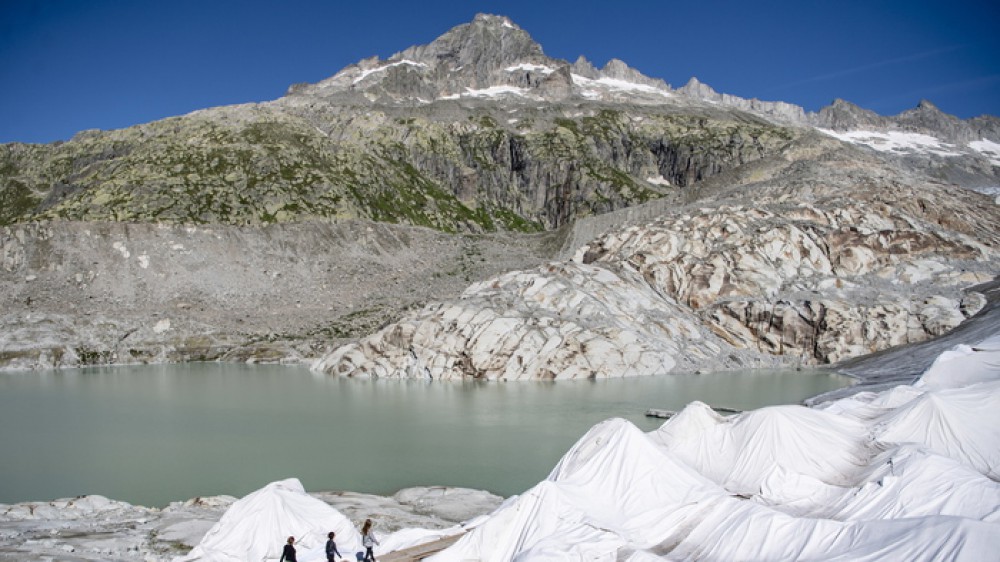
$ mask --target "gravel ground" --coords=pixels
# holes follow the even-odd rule
[[[470,284],[508,270],[532,267],[556,257],[564,240],[561,232],[532,235],[450,235],[423,228],[357,221],[345,223],[306,223],[266,227],[184,226],[108,223],[47,223],[9,227],[0,233],[0,368],[43,368],[90,363],[160,362],[199,359],[296,361],[368,334],[399,317],[405,311],[432,301],[456,296]]]

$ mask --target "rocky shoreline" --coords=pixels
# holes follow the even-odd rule
[[[57,560],[61,562],[120,561],[169,562],[188,553],[237,499],[230,496],[200,497],[159,508],[138,506],[100,496],[82,497],[41,502],[26,502],[10,505],[0,504],[0,562],[31,560]],[[434,487],[406,488],[389,497],[349,492],[317,492],[310,495],[326,503],[349,518],[358,528],[367,517],[377,521],[380,533],[387,534],[406,528],[444,529],[492,511],[503,499],[487,492],[458,488]]]

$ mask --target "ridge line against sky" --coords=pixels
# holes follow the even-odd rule
[[[660,1],[447,1],[352,3],[330,0],[174,0],[170,2],[95,0],[17,0],[0,6],[0,142],[49,142],[68,139],[80,130],[121,128],[215,106],[272,100],[281,97],[292,83],[317,82],[362,59],[375,55],[384,58],[414,45],[428,44],[452,27],[471,21],[477,12],[505,15],[530,34],[549,56],[572,61],[581,55],[599,66],[617,57],[646,75],[679,86],[693,76],[720,92],[742,97],[794,103],[814,112],[838,97],[885,115],[898,114],[927,98],[944,111],[962,118],[1000,114],[1000,7],[986,0],[922,1],[843,0],[836,2],[777,0],[753,3],[717,0],[700,2]]]

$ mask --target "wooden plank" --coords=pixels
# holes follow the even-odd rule
[[[649,417],[653,417],[657,418],[668,419],[676,415],[676,412],[671,410],[659,409],[649,408],[651,409],[647,409],[645,416]]]
[[[721,406],[713,406],[712,409],[718,412],[723,413],[732,413],[734,414],[738,413],[742,413],[742,410]]]
[[[646,411],[646,417],[653,417],[665,419],[669,419],[677,414],[677,411],[662,409],[651,408]],[[721,413],[735,414],[743,412],[741,410],[720,406],[709,406],[715,411]]]
[[[424,559],[445,549],[459,540],[465,534],[464,532],[459,534],[445,537],[437,540],[392,552],[387,554],[381,554],[376,558],[381,562],[415,562]]]

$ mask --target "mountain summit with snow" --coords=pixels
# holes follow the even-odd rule
[[[685,99],[703,101],[737,108],[783,122],[840,130],[858,129],[863,127],[894,128],[930,134],[939,133],[945,140],[968,142],[983,139],[1000,142],[1000,120],[988,115],[964,121],[943,113],[928,100],[921,100],[916,107],[895,117],[884,117],[839,99],[814,114],[787,102],[749,99],[718,92],[693,76],[683,87],[675,90],[661,79],[648,77],[619,59],[612,59],[600,70],[581,56],[575,63],[546,56],[529,34],[505,16],[478,14],[472,22],[455,27],[427,45],[411,47],[384,60],[373,57],[343,69],[334,76],[315,85],[297,85],[290,92],[325,97],[338,93],[362,93],[368,100],[383,103],[419,103],[466,98],[522,98],[527,100],[556,102],[571,99],[614,101],[625,103],[664,103],[683,104]]]
[[[510,106],[573,103],[601,103],[630,107],[653,105],[688,111],[714,112],[721,108],[733,108],[784,126],[813,127],[823,131],[832,131],[837,138],[905,159],[907,165],[923,168],[930,174],[967,187],[986,188],[1000,184],[995,162],[1000,162],[1000,119],[989,115],[963,120],[944,113],[925,99],[914,108],[895,116],[882,116],[840,99],[814,113],[788,102],[747,99],[717,91],[693,77],[682,88],[674,89],[662,80],[649,77],[615,58],[599,69],[582,57],[573,63],[547,56],[528,33],[503,16],[478,14],[472,22],[455,27],[427,45],[411,47],[384,60],[374,57],[344,68],[334,76],[313,85],[295,85],[288,94],[306,99],[287,100],[293,105],[318,101],[342,105],[355,103],[395,106],[425,105],[449,101]],[[943,149],[928,150],[928,139]],[[866,142],[871,139],[896,139],[889,142]]]
[[[384,60],[375,57],[347,67],[331,78],[312,86],[296,86],[291,93],[334,100],[343,95],[361,94],[370,101],[381,103],[428,103],[441,100],[513,98],[535,102],[542,101],[555,102],[577,97],[588,99],[613,99],[616,93],[627,92],[639,95],[640,100],[649,95],[668,96],[670,87],[661,81],[648,78],[619,60],[612,60],[600,71],[582,58],[573,64],[546,56],[541,47],[528,33],[503,16],[479,14],[472,22],[454,28],[427,45],[411,47]]]
[[[896,117],[884,117],[840,100],[814,114],[787,102],[746,99],[719,92],[693,78],[678,90],[613,58],[600,68],[580,56],[574,63],[547,56],[529,34],[506,17],[481,14],[424,45],[410,47],[383,60],[377,57],[362,60],[315,84],[294,84],[286,96],[271,102],[205,109],[188,115],[114,131],[83,131],[66,143],[50,145],[7,145],[0,153],[1,224],[44,218],[243,224],[355,218],[427,226],[446,231],[548,230],[575,218],[617,210],[654,199],[690,197],[678,190],[779,151],[817,129],[950,183],[977,189],[1000,185],[1000,120],[987,116],[963,121],[943,113],[927,101]],[[385,200],[406,193],[391,205]]]

